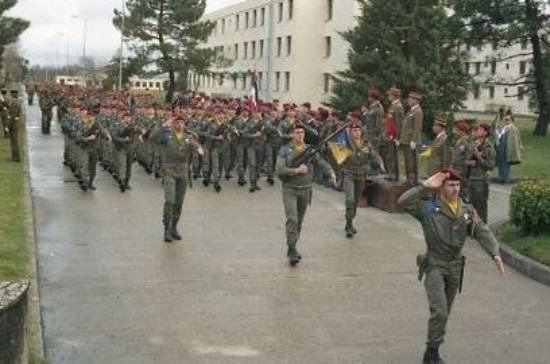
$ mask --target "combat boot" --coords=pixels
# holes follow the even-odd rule
[[[352,220],[348,218],[347,217],[345,227],[346,237],[349,238],[353,237],[354,233],[353,232]]]
[[[222,189],[219,183],[217,181],[216,183],[215,181],[214,186],[215,191],[219,193],[221,190]]]
[[[130,185],[129,186],[129,181],[130,180],[126,179],[125,178],[124,185],[125,190],[130,190],[132,189]]]
[[[289,265],[294,266],[299,263],[302,258],[302,257],[297,250],[295,244],[288,244],[287,255],[287,256],[289,260]]]
[[[170,236],[175,240],[182,240],[182,236],[181,235],[177,229],[177,224],[173,224],[171,229],[170,230]],[[166,238],[165,239],[166,241]]]
[[[273,177],[268,177],[267,179],[267,183],[271,186],[275,185],[274,184],[274,180]]]
[[[164,241],[167,242],[171,242],[173,241],[172,232],[170,228],[166,225],[165,224],[164,231]]]
[[[91,190],[96,190],[96,188],[93,183],[93,178],[90,178],[88,184],[88,189]]]
[[[446,364],[443,360],[439,355],[438,348],[427,347],[423,358],[423,364]]]

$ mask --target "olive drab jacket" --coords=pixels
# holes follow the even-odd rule
[[[418,144],[421,142],[421,135],[423,119],[423,114],[422,110],[419,105],[414,105],[407,114],[403,121],[402,128],[400,132],[400,143],[407,145],[411,142],[414,142]]]
[[[291,166],[291,162],[295,156],[299,155],[303,150],[298,151],[294,143],[291,142],[280,149],[279,155],[276,166],[276,173],[283,183],[283,188],[306,189],[311,188],[311,183],[313,172],[313,165],[316,164],[321,167],[326,176],[334,173],[328,162],[327,162],[317,154],[307,162],[308,170],[308,174],[296,174]],[[304,151],[308,146],[304,145]]]
[[[409,214],[416,218],[421,223],[427,245],[427,250],[430,261],[441,261],[446,262],[459,260],[470,229],[473,233],[473,237],[493,255],[497,255],[499,251],[499,244],[487,225],[480,220],[474,223],[475,210],[459,198],[457,214],[453,213],[446,203],[438,196],[431,194],[429,189],[421,185],[408,190],[399,198],[399,202]]]
[[[353,179],[365,179],[371,170],[379,168],[382,163],[381,158],[378,153],[371,148],[365,143],[357,145],[350,140],[349,147],[351,153],[350,155],[343,164],[343,174]]]

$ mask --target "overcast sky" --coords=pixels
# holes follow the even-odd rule
[[[27,58],[34,64],[66,65],[68,57],[70,63],[76,63],[83,53],[83,39],[84,21],[73,16],[87,17],[86,53],[87,57],[93,56],[97,63],[108,61],[117,51],[120,43],[120,33],[112,26],[113,8],[121,8],[122,0],[19,0],[17,4],[7,15],[20,17],[30,21],[31,25],[21,37],[20,42],[20,48],[23,56]],[[207,12],[238,2],[242,0],[207,0]]]

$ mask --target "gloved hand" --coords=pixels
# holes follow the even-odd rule
[[[394,139],[394,142],[396,146],[400,146],[400,141],[398,139]]]
[[[417,143],[413,141],[412,142],[411,140],[410,145],[411,150],[415,150],[417,145]]]

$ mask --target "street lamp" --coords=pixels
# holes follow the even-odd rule
[[[125,5],[124,0],[122,0],[122,6],[121,33],[120,42],[119,63],[119,68],[118,87],[118,91],[122,90],[122,75],[123,63],[122,65],[123,59],[124,35],[122,34],[124,33],[125,11]]]
[[[87,84],[86,79],[86,41],[87,23],[87,19],[85,16],[73,15],[72,18],[80,19],[83,20],[83,71],[83,80],[85,86]]]

